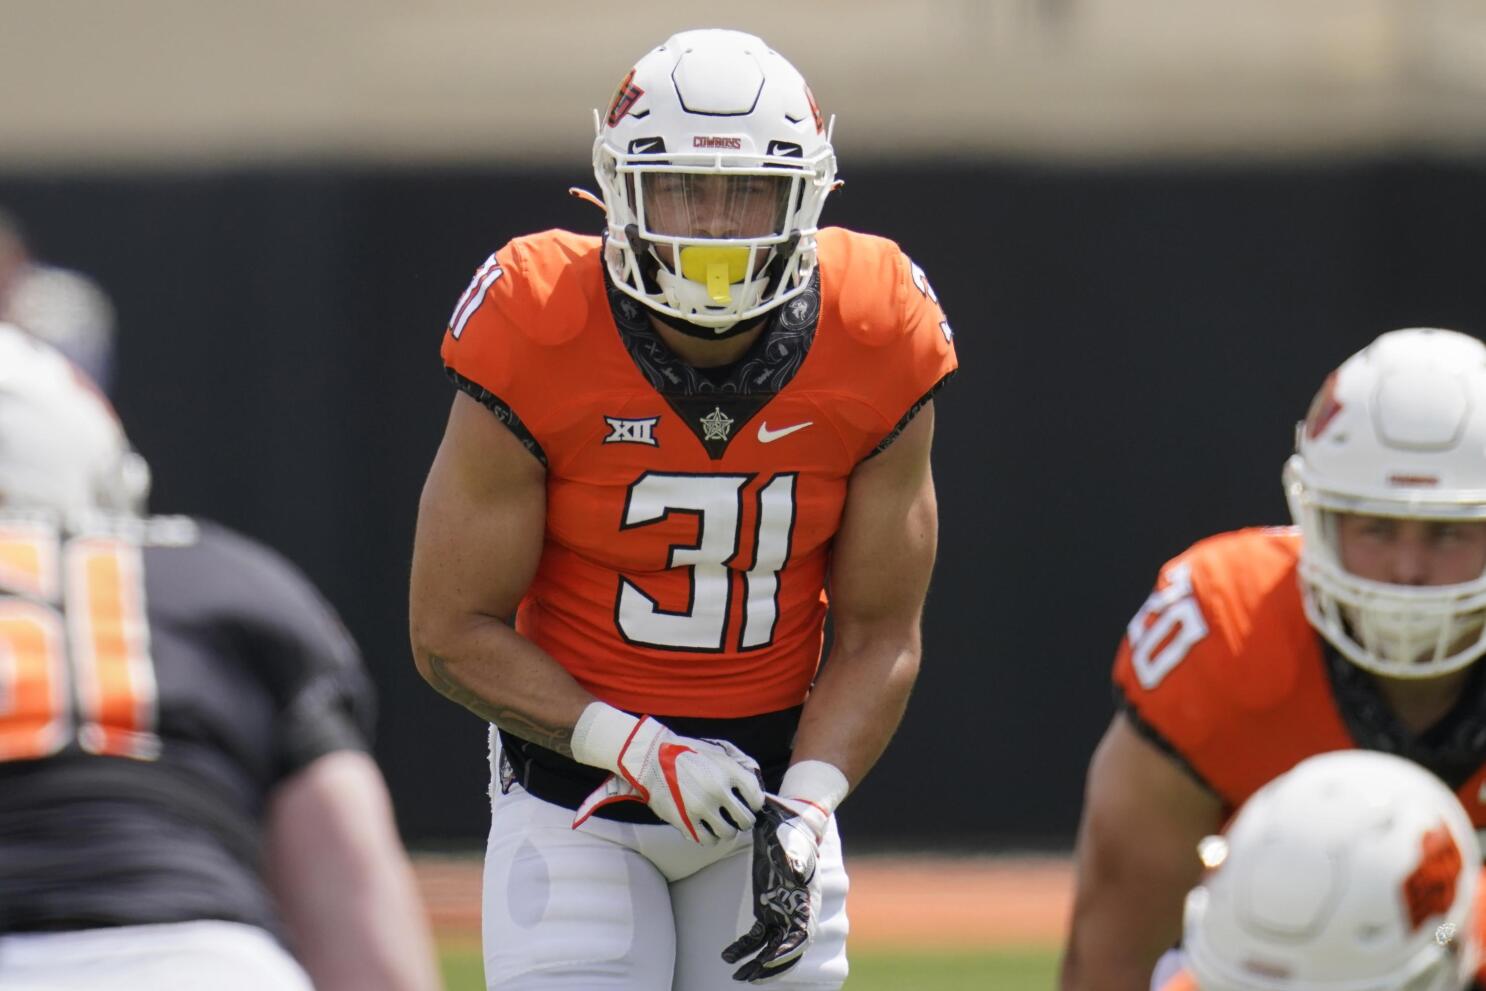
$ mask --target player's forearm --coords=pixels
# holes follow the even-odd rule
[[[899,726],[920,667],[921,645],[916,626],[891,636],[853,634],[848,630],[840,630],[804,709],[791,762],[820,760],[839,768],[854,788],[878,760]]]
[[[1150,935],[1142,926],[1129,924],[1141,915],[1128,905],[1118,906],[1111,905],[1101,909],[1090,909],[1084,905],[1077,907],[1060,974],[1060,991],[1148,991],[1153,971],[1162,948],[1149,949],[1141,939]]]
[[[348,911],[331,909],[313,926],[300,926],[291,932],[299,959],[319,991],[430,991],[441,986],[427,922],[420,913],[405,912],[400,903],[408,900],[401,890],[391,890],[384,886],[360,886],[334,889],[336,896],[360,906]]]
[[[410,864],[399,839],[386,786],[373,760],[365,753],[347,750],[324,755],[281,784],[270,797],[265,820],[264,870],[294,952],[320,991],[431,991],[439,985],[433,941]]]
[[[571,757],[572,732],[577,719],[594,698],[552,658],[505,623],[489,616],[463,622],[461,630],[434,636],[414,628],[415,659],[420,673],[440,693],[508,733]]]

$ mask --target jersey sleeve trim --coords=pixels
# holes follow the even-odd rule
[[[1119,686],[1114,689],[1117,708],[1127,719],[1140,736],[1163,752],[1181,768],[1195,782],[1226,805],[1227,801],[1221,794],[1160,731],[1145,719]]]
[[[917,400],[899,420],[894,427],[863,460],[872,458],[886,450],[897,438],[920,411],[935,395],[956,373],[957,369],[953,369],[944,375],[922,396]]]
[[[503,400],[478,383],[462,375],[447,364],[444,371],[458,388],[491,411],[545,468],[548,464],[548,459],[539,442],[512,408]]]

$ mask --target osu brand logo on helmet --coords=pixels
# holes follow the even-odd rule
[[[1460,875],[1463,863],[1462,855],[1445,822],[1441,821],[1438,826],[1423,835],[1421,839],[1421,858],[1419,864],[1404,882],[1404,896],[1412,928],[1417,929],[1429,918],[1446,914],[1455,902],[1457,880]]]
[[[1313,440],[1319,437],[1342,410],[1342,404],[1336,400],[1336,391],[1337,371],[1332,371],[1311,404],[1304,422],[1305,437]]]
[[[817,133],[824,134],[826,125],[813,93],[807,83],[805,87],[805,94],[810,108]]]
[[[636,102],[643,96],[645,91],[633,83],[636,70],[632,68],[620,84],[611,103],[606,118],[607,122],[610,127],[616,126],[629,112]]]

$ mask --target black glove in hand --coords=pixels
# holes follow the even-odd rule
[[[753,827],[752,891],[755,922],[749,931],[722,951],[722,959],[730,965],[753,954],[732,976],[736,981],[761,984],[789,970],[800,960],[814,935],[820,901],[816,873],[820,831],[815,830],[809,804],[787,803],[768,795]]]

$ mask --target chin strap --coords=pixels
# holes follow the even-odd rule
[[[654,245],[640,235],[637,223],[632,223],[625,226],[625,237],[637,260],[640,276],[646,293],[659,295],[661,289],[655,275],[660,263],[654,252]],[[698,325],[681,317],[652,309],[652,315],[668,326],[682,334],[702,340],[723,340],[742,334],[756,327],[758,322],[736,323],[725,328],[717,328]],[[763,295],[767,296],[782,277],[801,240],[801,233],[797,230],[791,233],[788,239],[775,254],[765,271],[766,279]],[[575,188],[570,190],[573,195],[583,198],[584,191]]]
[[[764,290],[766,296],[783,276],[786,268],[796,252],[801,236],[800,231],[796,230],[791,232],[782,250],[777,250],[766,271],[767,280]]]
[[[625,226],[625,237],[636,259],[645,293],[657,295],[662,291],[655,277],[655,273],[660,264],[654,253],[654,245],[640,236],[637,224],[632,223]]]

